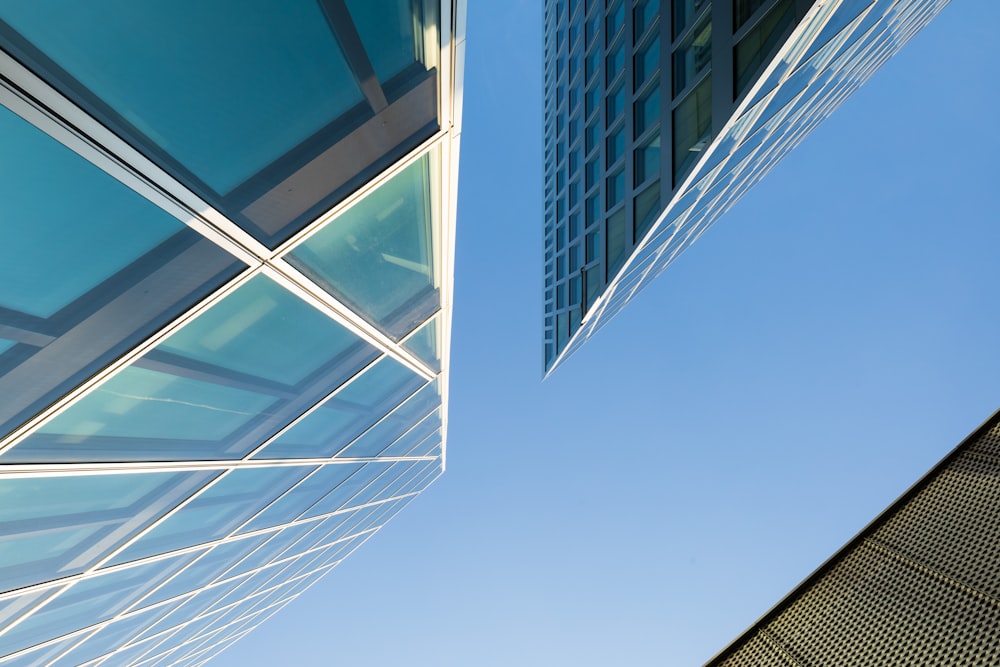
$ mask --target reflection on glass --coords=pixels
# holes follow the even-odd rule
[[[439,324],[440,316],[436,316],[419,329],[401,345],[416,356],[435,372],[439,372],[441,368],[440,351],[440,335]]]
[[[425,49],[423,15],[432,10],[422,6],[426,3],[409,0],[346,0],[346,4],[379,80],[383,85],[410,68],[414,68],[424,61],[426,52],[434,49]]]
[[[291,252],[286,259],[337,296],[353,305],[357,312],[398,341],[439,308],[437,249],[439,216],[435,181],[437,153],[433,151],[422,157],[339,216]]]
[[[360,468],[362,464],[328,464],[318,470],[282,496],[263,512],[241,528],[239,532],[248,532],[270,527],[293,521],[318,500],[336,488]]]
[[[30,477],[0,480],[0,588],[5,591],[81,572],[200,488],[218,473],[201,472],[197,473],[164,473],[51,477]]]
[[[701,151],[708,145],[711,131],[711,75],[709,75],[691,91],[673,111],[673,142],[674,156],[673,161],[675,186],[681,182],[683,178],[701,155]]]
[[[8,653],[84,628],[111,618],[125,609],[139,597],[192,560],[192,554],[185,554],[180,556],[114,572],[79,581],[47,602],[44,606],[3,635],[3,647]]]
[[[270,537],[266,534],[217,545],[210,550],[205,555],[177,574],[142,602],[141,606],[151,605],[201,588],[211,583],[234,562],[240,560]]]
[[[607,226],[607,242],[606,246],[607,258],[607,278],[609,282],[624,262],[630,242],[627,237],[627,230],[625,210],[621,209],[608,217]]]
[[[104,383],[0,458],[7,461],[46,461],[182,459],[240,457],[289,422],[377,355],[375,350],[339,324],[264,276],[256,276],[133,364]]]
[[[673,0],[673,34],[674,38],[679,37],[701,12],[705,8],[711,5],[710,0]],[[735,3],[741,0],[734,0]]]
[[[660,181],[656,180],[636,196],[634,202],[634,237],[637,243],[643,238],[650,228],[661,210],[660,199]]]
[[[55,0],[4,4],[0,17],[108,106],[117,111],[165,153],[219,193],[227,193],[327,124],[363,101],[363,97],[318,3],[257,0],[176,1],[159,3],[100,0],[68,4]]]
[[[302,518],[314,517],[337,511],[355,504],[349,501],[388,469],[391,464],[380,462],[370,462],[365,464],[346,480],[321,498],[304,514]]]
[[[426,386],[336,455],[341,458],[367,457],[376,456],[441,403],[437,379]]]
[[[697,75],[708,67],[711,63],[711,56],[712,46],[711,42],[712,30],[712,24],[707,15],[700,25],[695,28],[694,33],[673,53],[673,68],[674,72],[673,87],[674,96],[678,94],[694,81]]]
[[[319,458],[333,455],[398,405],[426,381],[392,358],[385,357],[344,387],[294,426],[265,447],[255,458]]]
[[[156,206],[8,110],[0,106],[0,146],[17,160],[0,160],[0,195],[4,212],[4,260],[0,265],[0,323],[21,346],[12,351],[13,340],[0,340],[0,352],[11,351],[0,360],[0,392],[7,398],[0,407],[0,428],[6,432],[201,297],[235,272],[235,260]]]
[[[307,466],[295,467],[247,468],[233,470],[112,559],[114,563],[121,563],[152,555],[223,538],[314,468]]]
[[[238,0],[150,2],[34,0],[0,5],[0,43],[61,91],[271,248],[436,130],[437,3],[430,0],[351,0],[344,2]]]
[[[795,20],[794,0],[782,0],[734,47],[734,96],[739,97],[754,79],[758,71],[763,67],[780,45],[781,38]]]

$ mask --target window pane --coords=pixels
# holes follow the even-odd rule
[[[296,467],[246,468],[234,470],[200,494],[113,559],[113,565],[152,555],[199,544],[224,537],[286,490],[313,470],[314,466],[297,466]]]
[[[439,334],[438,322],[441,316],[436,316],[430,320],[405,341],[403,347],[423,361],[434,371],[438,372],[441,368]],[[559,231],[564,231],[561,227]]]
[[[694,81],[697,75],[711,64],[711,48],[712,25],[708,17],[698,26],[691,37],[673,53],[673,66],[674,70],[673,89],[674,95],[678,94]]]
[[[439,308],[437,252],[439,215],[436,202],[437,185],[432,176],[439,171],[431,166],[437,159],[436,152],[424,156],[375,190],[292,251],[287,257],[290,262],[339,297],[353,305],[357,312],[397,340],[411,331]]]
[[[245,526],[240,529],[241,533],[275,526],[295,520],[318,500],[336,488],[360,468],[362,464],[349,464],[340,463],[325,465],[293,488]]]
[[[80,581],[52,599],[22,622],[3,635],[3,650],[9,653],[84,628],[111,618],[191,560],[193,554],[184,554],[176,557],[102,575]]]
[[[635,184],[638,185],[649,179],[658,177],[660,170],[660,138],[658,132],[646,143],[637,149],[634,154]]]
[[[654,87],[652,90],[634,104],[634,127],[635,137],[637,138],[649,127],[659,122],[660,112],[660,95],[658,87]]]
[[[101,0],[67,4],[57,0],[6,3],[0,16],[105,104],[120,113],[165,152],[220,194],[229,192],[328,123],[364,100],[318,3],[239,0],[148,2],[121,2]]]
[[[0,147],[18,160],[0,160],[0,198],[4,203],[4,260],[0,265],[0,322],[11,339],[0,343],[0,376],[0,391],[6,398],[0,406],[0,431],[5,433],[158,328],[236,273],[239,264],[229,255],[144,198],[8,110],[0,106]]]
[[[679,184],[700,155],[701,151],[707,146],[711,131],[711,75],[709,75],[673,110],[674,184]]]
[[[30,477],[0,480],[0,587],[5,591],[81,572],[140,530],[187,498],[218,473],[200,472],[44,477]]]
[[[437,379],[422,389],[343,450],[336,455],[340,458],[368,457],[376,456],[441,403],[441,399]]]
[[[424,379],[393,359],[386,357],[381,360],[264,448],[254,458],[326,457],[333,455],[398,405],[424,383]]]
[[[103,0],[68,5],[60,0],[6,2],[0,10],[0,41],[63,92],[271,248],[437,129],[435,58],[439,50],[432,2],[421,0],[350,1],[347,13],[314,1],[241,0],[128,2]]]
[[[634,89],[637,90],[658,70],[660,57],[660,42],[658,37],[645,46],[634,56]]]
[[[637,244],[650,228],[661,210],[660,197],[660,181],[657,180],[636,196],[634,206],[634,237]]]
[[[794,4],[792,0],[783,0],[774,7],[734,48],[734,67],[735,73],[734,94],[737,98],[752,82],[757,72],[763,67],[780,45],[780,39],[795,19]]]
[[[608,217],[607,226],[607,279],[609,283],[626,258],[628,245],[625,210],[623,209]]]
[[[257,446],[377,356],[375,349],[316,309],[264,276],[256,276],[126,369],[118,373],[1,457],[5,461],[106,461],[240,457]]]
[[[421,19],[423,11],[414,11],[414,6],[420,7],[423,3],[415,3],[411,0],[346,0],[346,4],[379,80],[385,84],[408,68],[417,65],[423,60],[424,46],[423,42],[424,30]]]
[[[711,5],[710,0],[673,0],[674,18],[673,26],[674,28],[673,32],[674,38],[677,38],[701,12],[705,8]]]

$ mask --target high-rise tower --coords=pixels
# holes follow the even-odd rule
[[[944,0],[549,0],[545,2],[544,366],[547,373],[577,350],[758,180],[945,5]]]

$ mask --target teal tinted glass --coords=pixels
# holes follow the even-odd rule
[[[248,468],[233,470],[115,557],[114,562],[121,563],[147,556],[206,542],[224,537],[311,471],[312,466],[298,467]]]
[[[161,149],[217,192],[226,194],[330,122],[362,102],[363,97],[317,2],[276,2],[272,0],[173,0],[169,2],[126,2],[103,0],[69,4],[56,0],[4,3],[0,17],[109,107],[118,112]]]
[[[242,528],[240,532],[247,532],[279,525],[294,520],[318,500],[335,488],[359,469],[361,464],[328,464],[321,468],[290,490],[264,511]]]
[[[412,353],[429,366],[433,371],[437,372],[441,369],[439,332],[439,324],[440,316],[436,316],[419,329],[403,343],[403,347]]]
[[[3,200],[5,262],[0,263],[0,307],[37,317],[48,318],[185,228],[183,224],[74,153],[4,108],[0,107],[0,143],[7,154],[19,156],[17,160],[0,160],[0,194]]]
[[[342,458],[367,457],[376,456],[435,408],[441,404],[441,400],[437,379],[415,394],[402,405],[336,455]]]
[[[424,3],[410,0],[346,0],[346,4],[380,82],[385,83],[421,62],[425,51],[423,22],[429,9],[423,7]]]
[[[48,601],[45,605],[3,635],[3,650],[13,652],[44,641],[84,628],[111,618],[125,609],[137,599],[192,559],[191,553],[82,580]]]
[[[397,340],[411,331],[439,308],[437,252],[438,218],[435,181],[437,154],[433,152],[422,157],[333,220],[289,254],[286,259],[337,296],[352,305],[357,312]]]
[[[157,351],[171,353],[238,373],[291,386],[300,382],[324,362],[342,354],[358,341],[357,337],[322,313],[264,276],[257,276],[200,317],[195,322],[176,333],[158,347]]]
[[[331,456],[394,408],[426,381],[392,358],[385,357],[378,362],[327,400],[320,406],[264,448],[254,458],[314,458]]]
[[[0,581],[5,591],[81,572],[203,486],[216,473],[200,472],[76,476],[60,477],[32,477],[0,480]]]
[[[19,341],[23,345],[0,358],[0,393],[6,397],[0,408],[0,427],[5,432],[106,363],[229,277],[236,269],[236,260],[144,198],[8,110],[0,106],[0,146],[17,160],[0,160],[0,224],[3,230],[4,262],[0,263],[0,322],[10,340],[0,341],[0,353]]]
[[[264,276],[256,276],[140,359],[96,389],[17,446],[0,456],[5,461],[49,461],[237,458],[258,445],[377,356],[377,351],[340,325]]]

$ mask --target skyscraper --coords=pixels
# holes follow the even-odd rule
[[[340,562],[441,474],[445,462],[454,226],[464,44],[464,1],[342,0],[54,3],[43,0],[0,6],[0,240],[6,256],[0,268],[0,665],[201,664],[261,623]]]
[[[545,5],[544,355],[544,369],[550,372],[602,327],[792,148],[944,7],[947,0],[547,0]]]
[[[712,666],[827,665],[994,665],[1000,661],[1000,589],[997,574],[1000,552],[996,517],[1000,501],[1000,413],[995,414],[864,530],[748,630],[707,664]]]

